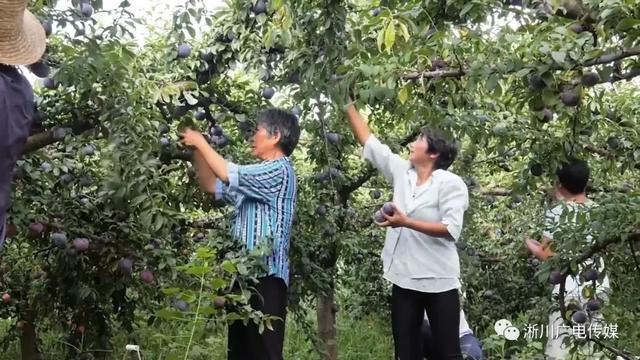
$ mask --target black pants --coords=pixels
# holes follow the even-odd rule
[[[259,334],[257,325],[250,320],[246,327],[242,321],[237,320],[230,324],[228,330],[228,360],[283,360],[283,353],[287,300],[287,288],[283,279],[272,276],[261,278],[255,288],[260,295],[253,294],[250,300],[251,308],[261,311],[266,315],[276,316],[282,320],[272,321],[273,332],[265,326],[263,333]]]
[[[459,335],[460,305],[457,288],[441,293],[425,293],[406,289],[393,285],[392,292],[392,326],[395,348],[396,360],[423,360],[423,355],[421,329],[424,318],[425,309],[431,326],[434,343],[437,344],[433,360],[448,360],[452,359],[459,360],[463,359],[460,348]]]

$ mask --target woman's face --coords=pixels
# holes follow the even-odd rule
[[[412,164],[422,164],[426,163],[433,162],[437,156],[436,154],[427,153],[428,147],[428,142],[426,136],[419,135],[413,142],[409,144],[409,151],[410,149],[409,159]]]

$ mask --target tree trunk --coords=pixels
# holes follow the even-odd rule
[[[41,360],[42,358],[40,352],[38,348],[38,341],[36,332],[35,317],[32,313],[29,313],[25,320],[20,320],[24,322],[22,322],[21,334],[20,338],[21,356],[21,360]]]
[[[322,352],[321,357],[322,360],[337,360],[336,318],[336,305],[334,301],[335,290],[333,285],[332,285],[329,292],[318,297],[317,304],[317,313],[318,333],[320,340],[320,344]]]

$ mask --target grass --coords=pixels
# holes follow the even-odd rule
[[[141,349],[142,359],[167,360],[179,359],[208,360],[226,359],[226,331],[223,326],[202,327],[196,330],[189,356],[185,358],[185,350],[191,334],[191,324],[167,323],[155,326],[148,326],[142,321],[134,334]],[[372,316],[357,320],[342,316],[337,319],[339,359],[350,360],[388,360],[392,358],[392,336],[386,320]],[[284,359],[316,360],[320,358],[307,338],[303,327],[290,318],[287,324]],[[57,360],[65,358],[67,345],[62,342],[63,336],[52,330],[40,331],[41,347],[45,359]],[[114,348],[109,359],[138,359],[136,353],[124,351],[128,335],[121,333],[114,338]],[[0,353],[0,360],[20,359],[18,341],[12,343],[5,353]],[[0,319],[0,335],[10,331],[10,321]]]

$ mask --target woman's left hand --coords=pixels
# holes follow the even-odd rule
[[[392,215],[388,215],[382,211],[383,216],[385,217],[386,221],[382,223],[377,224],[384,227],[390,226],[394,228],[398,227],[402,227],[407,224],[408,218],[404,212],[397,207],[394,206],[394,212]]]

